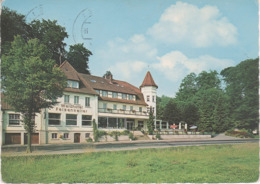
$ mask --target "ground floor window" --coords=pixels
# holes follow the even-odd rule
[[[144,122],[142,121],[138,121],[138,128],[140,129],[144,128]]]
[[[160,121],[156,121],[156,129],[160,129]]]
[[[109,116],[108,121],[108,127],[111,128],[117,128],[117,118],[110,118]]]
[[[49,123],[48,121],[49,125],[60,125],[60,114],[56,113],[50,113],[48,114],[49,118]]]
[[[77,115],[73,114],[66,114],[66,125],[77,125]]]
[[[69,137],[69,133],[64,133],[63,137],[64,139],[68,139]]]
[[[162,122],[162,129],[167,129],[167,122]]]
[[[57,139],[57,133],[52,133],[52,139]]]
[[[82,126],[91,126],[92,125],[92,121],[91,123],[92,119],[92,116],[88,115],[82,115]]]
[[[101,128],[111,128],[115,129],[119,128],[120,129],[125,128],[125,118],[108,117],[107,117],[99,117],[98,120],[98,127]]]

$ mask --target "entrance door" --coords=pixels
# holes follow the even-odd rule
[[[134,122],[128,121],[127,124],[127,130],[133,130]]]
[[[74,133],[74,143],[80,143],[80,133]]]

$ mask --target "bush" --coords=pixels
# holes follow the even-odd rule
[[[129,133],[129,139],[133,140],[137,140],[136,139],[133,134],[134,133]]]
[[[89,142],[93,142],[92,138],[89,138],[85,141]]]
[[[156,135],[156,139],[159,139],[160,141],[161,137],[160,135],[157,131]]]
[[[111,137],[114,137],[115,141],[118,141],[118,136],[120,136],[120,132],[116,131],[112,131],[110,134]]]
[[[119,134],[123,135],[129,135],[130,131],[128,130],[125,130]]]
[[[237,137],[242,138],[252,138],[254,137],[252,133],[245,129],[238,130],[230,129],[232,130],[227,130],[225,133],[225,135]]]

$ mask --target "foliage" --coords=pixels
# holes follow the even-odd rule
[[[182,119],[181,118],[181,112],[177,105],[177,104],[174,100],[170,100],[172,101],[169,101],[165,107],[163,115],[163,119],[167,121],[171,124],[175,123],[179,123]]]
[[[225,133],[225,135],[237,137],[242,138],[254,138],[254,135],[249,131],[245,129],[238,130],[230,129],[231,130],[227,130]]]
[[[88,67],[89,57],[93,54],[89,50],[85,48],[83,44],[75,44],[70,46],[69,51],[67,54],[67,58],[69,62],[77,71],[77,72],[81,73],[90,74],[89,65]]]
[[[119,133],[121,132],[116,131],[112,131],[110,134],[111,137],[114,137],[115,141],[118,141],[118,136],[122,135]]]
[[[159,139],[160,141],[161,137],[160,135],[159,132],[156,132],[156,139]]]
[[[121,135],[129,135],[130,131],[128,130],[124,130],[124,131],[119,134]]]
[[[259,87],[259,80],[258,76],[259,72],[258,67],[259,67],[258,58],[254,59],[250,59],[243,61],[235,67],[230,67],[225,69],[221,71],[221,75],[222,75],[226,85],[226,92],[228,99],[227,101],[229,105],[231,121],[234,122],[234,127],[241,128],[245,128],[249,130],[253,130],[258,128],[259,119],[259,115],[258,111],[259,107],[259,93],[258,95]]]
[[[152,107],[150,107],[149,116],[149,118],[147,122],[148,134],[151,135],[153,134],[154,126],[154,118],[153,111]]]
[[[7,183],[252,183],[257,181],[259,177],[259,148],[258,143],[244,143],[240,144],[201,146],[192,146],[149,149],[142,149],[126,151],[116,151],[88,152],[80,154],[54,155],[16,156],[2,156],[1,161],[2,168],[1,170],[2,180]]]
[[[130,132],[129,135],[129,139],[134,140],[136,140],[136,137],[134,137],[133,133]]]
[[[106,72],[103,76],[104,79],[106,76],[112,75],[111,71],[106,71]]]
[[[89,137],[86,141],[89,142],[93,142],[92,138]]]
[[[34,20],[29,24],[31,28],[31,34],[33,38],[38,38],[42,44],[46,45],[49,51],[52,55],[52,59],[54,59],[58,65],[60,65],[64,59],[66,42],[65,44],[64,39],[68,37],[68,35],[64,27],[58,25],[56,20],[50,21],[52,20],[46,20],[42,19],[42,21],[38,20]]]
[[[55,61],[51,59],[51,57],[47,50],[46,46],[41,44],[38,39],[32,39],[27,42],[20,36],[17,36],[12,43],[12,46],[8,54],[2,56],[2,86],[4,93],[6,102],[18,112],[22,112],[24,123],[24,127],[28,134],[28,152],[31,152],[31,145],[30,138],[31,134],[34,130],[34,121],[31,119],[42,109],[51,107],[56,104],[55,100],[62,96],[64,87],[66,87],[66,79],[60,68],[55,66]]]
[[[15,11],[8,9],[10,8],[4,7],[3,6],[1,17],[1,36],[2,50],[3,54],[4,54],[8,53],[10,48],[11,48],[11,43],[14,39],[14,36],[20,35],[23,39],[28,40],[30,36],[30,26],[26,24],[25,17],[24,15],[20,14]]]
[[[99,132],[97,128],[97,125],[95,119],[93,119],[93,124],[92,122],[93,126],[93,134],[94,142],[98,142],[99,136]]]

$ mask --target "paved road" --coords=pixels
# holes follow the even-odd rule
[[[73,153],[81,153],[91,151],[101,151],[108,150],[112,151],[121,150],[129,150],[143,148],[158,148],[167,147],[186,146],[199,145],[222,144],[232,144],[243,143],[258,142],[258,139],[245,139],[223,140],[216,140],[211,139],[207,140],[192,140],[187,141],[183,140],[179,141],[157,141],[129,142],[119,143],[121,142],[105,143],[101,143],[79,144],[74,144],[52,145],[42,145],[32,146],[33,154],[52,154]],[[26,149],[26,146],[16,146],[2,146],[2,154],[10,154],[14,153],[18,154],[20,153],[24,153]]]

